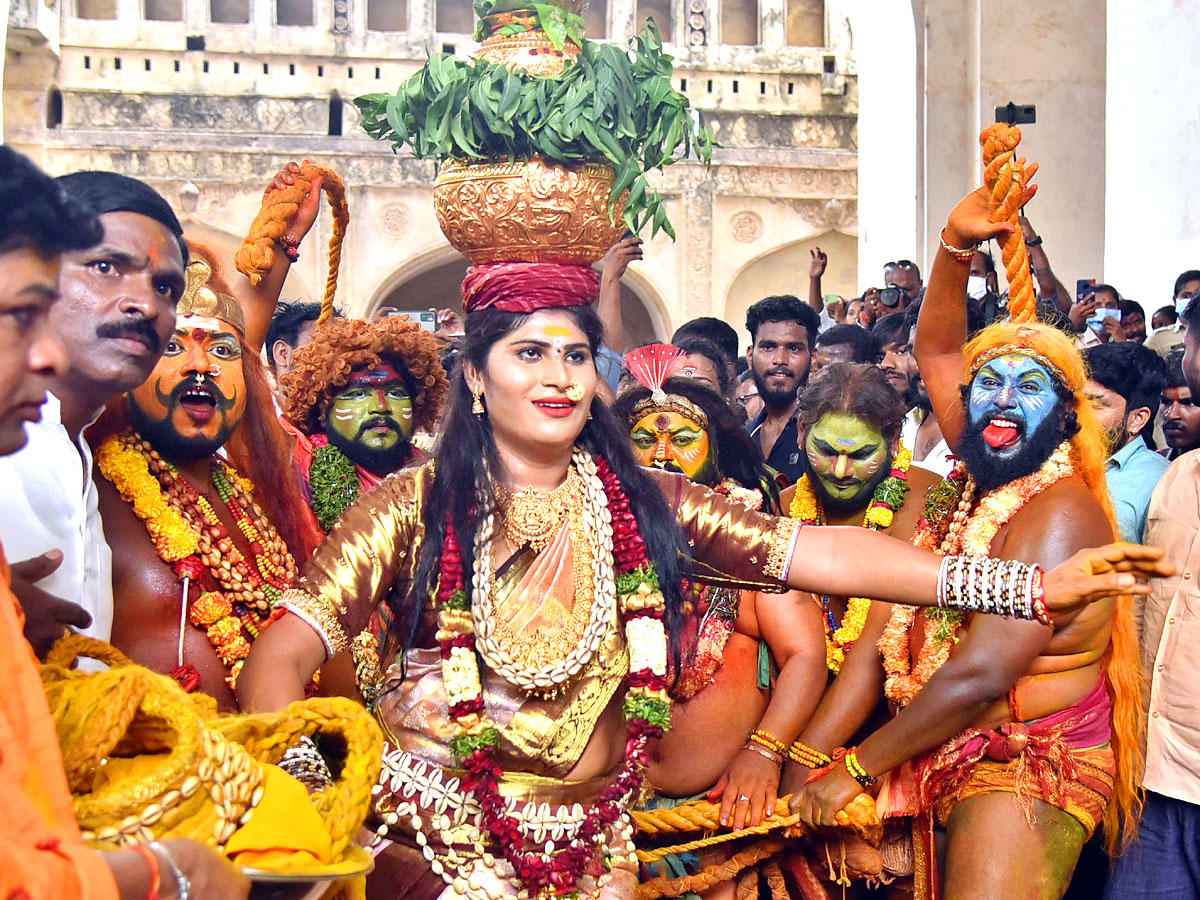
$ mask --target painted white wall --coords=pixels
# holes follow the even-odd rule
[[[1170,302],[1174,279],[1185,269],[1200,268],[1200,183],[1195,174],[1200,157],[1199,49],[1200,4],[1191,0],[1107,0],[1108,54],[1106,153],[1109,161],[1105,201],[1106,237],[1104,259],[1104,278],[1130,297],[1142,303],[1148,318],[1155,309]]]
[[[858,129],[858,275],[859,289],[882,283],[882,264],[898,258],[920,259],[921,237],[918,230],[918,93],[916,39],[911,5],[903,0],[861,0],[848,7],[854,55],[858,71],[859,110]]]

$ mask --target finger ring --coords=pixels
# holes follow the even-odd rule
[[[750,798],[744,794],[740,794],[737,799],[737,802],[742,803],[740,802],[750,803]]]

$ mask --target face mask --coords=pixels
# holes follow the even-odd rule
[[[967,296],[972,299],[982,300],[988,293],[986,276],[978,276],[972,275],[968,277],[967,290]]]
[[[1178,314],[1182,316],[1185,312],[1187,308],[1194,298],[1195,295],[1192,296],[1182,297],[1175,299],[1175,307]]]

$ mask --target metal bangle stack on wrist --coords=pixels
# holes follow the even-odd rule
[[[157,842],[151,842],[148,846],[151,851],[167,862],[175,881],[177,900],[188,900],[190,892],[190,881],[183,873],[163,843]]]
[[[982,557],[948,555],[943,558],[939,572],[937,592],[937,604],[940,608],[1017,618],[1051,624],[1042,589],[1042,571],[1040,567],[1015,560],[1005,560]]]
[[[311,738],[302,736],[288,748],[278,764],[281,769],[313,791],[322,790],[333,783],[333,777],[324,758]]]

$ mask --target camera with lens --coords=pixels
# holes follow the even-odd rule
[[[906,291],[898,286],[888,285],[880,291],[880,301],[882,305],[890,309],[896,309],[907,296]]]

